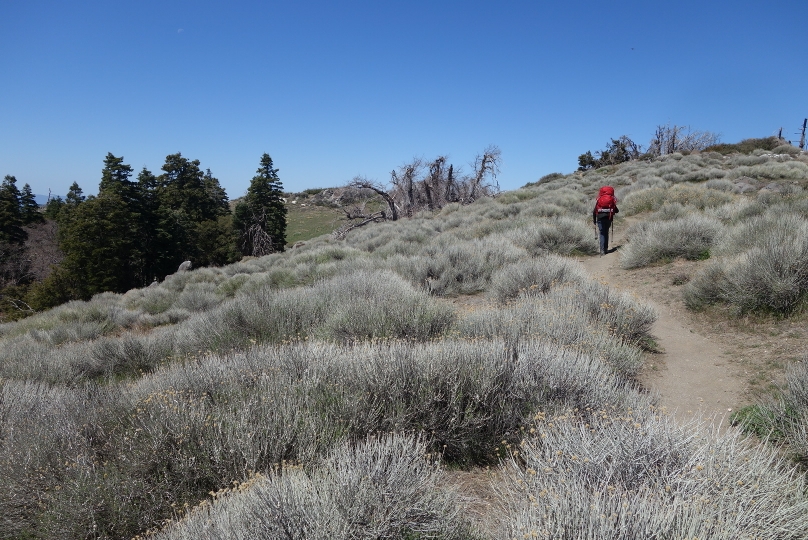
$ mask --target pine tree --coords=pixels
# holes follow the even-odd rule
[[[137,182],[137,189],[139,206],[138,211],[140,217],[137,234],[140,239],[142,261],[140,265],[141,270],[139,276],[141,287],[176,270],[173,237],[170,217],[167,212],[161,212],[158,196],[159,179],[145,167],[138,173]]]
[[[83,191],[77,183],[78,182],[73,182],[69,189],[65,199],[65,204],[69,207],[75,207],[87,199],[83,194]]]
[[[59,196],[54,196],[49,199],[45,206],[44,214],[46,218],[58,221],[60,213],[66,202]]]
[[[73,275],[81,276],[80,286],[74,293],[81,298],[87,298],[93,294],[106,291],[123,292],[142,284],[142,273],[143,257],[141,245],[143,232],[140,226],[139,202],[136,185],[129,180],[132,170],[123,160],[108,153],[104,161],[98,196],[84,199],[80,188],[75,182],[67,196],[71,208],[68,216],[61,220],[59,231],[60,246],[66,256],[62,264],[63,270]]]
[[[28,236],[22,227],[24,224],[22,216],[21,207],[20,193],[16,185],[16,178],[10,175],[6,175],[0,187],[0,242],[8,244],[22,245]]]
[[[60,246],[66,256],[60,267],[71,275],[80,277],[79,285],[74,293],[74,297],[87,299],[94,294],[105,291],[124,292],[137,285],[135,278],[136,270],[133,263],[137,239],[132,230],[132,214],[119,194],[106,192],[87,199],[72,211],[69,219],[60,224],[59,232]]]
[[[104,161],[104,167],[102,171],[102,177],[99,186],[99,194],[106,193],[116,193],[126,202],[132,201],[136,196],[136,185],[129,180],[133,171],[129,165],[123,163],[123,157],[117,157],[110,153],[108,153]]]
[[[270,156],[264,152],[261,158],[260,166],[252,180],[245,197],[236,207],[234,214],[234,226],[240,238],[242,254],[260,256],[275,251],[283,251],[286,243],[286,217],[287,211],[282,199],[283,187]]]
[[[30,185],[26,183],[23,187],[20,197],[20,201],[22,220],[25,225],[39,223],[44,223],[45,219],[43,215],[39,210],[39,206],[36,202],[35,197],[32,192]]]
[[[164,231],[171,231],[171,242],[172,264],[174,269],[184,260],[191,260],[195,266],[204,266],[231,262],[236,258],[232,248],[222,249],[223,245],[232,246],[231,228],[229,220],[230,212],[226,193],[221,187],[218,180],[208,171],[204,174],[199,167],[200,162],[196,160],[190,161],[178,153],[166,156],[166,161],[162,168],[164,172],[157,179],[157,190],[161,227]]]
[[[214,220],[221,215],[229,213],[226,195],[216,179],[208,171],[207,175],[201,171],[199,160],[190,161],[178,153],[166,157],[166,161],[162,168],[164,172],[159,178],[161,204],[172,210],[182,212],[191,222],[198,222],[206,220]]]

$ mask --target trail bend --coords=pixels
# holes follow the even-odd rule
[[[664,407],[677,418],[685,421],[697,416],[713,419],[715,423],[727,426],[731,412],[745,403],[744,397],[746,386],[741,367],[734,363],[727,343],[715,335],[708,335],[689,314],[683,302],[680,288],[673,285],[669,276],[678,264],[684,273],[688,273],[687,262],[674,263],[665,271],[654,269],[624,270],[620,265],[620,246],[625,243],[625,225],[618,228],[608,254],[601,256],[577,258],[591,277],[619,290],[630,293],[637,299],[654,307],[658,316],[652,332],[661,353],[647,353],[645,365],[639,377],[640,382],[647,388],[658,393],[660,397],[660,406]]]

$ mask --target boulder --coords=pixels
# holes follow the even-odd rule
[[[178,267],[178,272],[182,272],[191,270],[192,269],[192,265],[191,261],[185,261]]]

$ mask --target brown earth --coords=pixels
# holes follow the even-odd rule
[[[808,347],[805,315],[783,320],[768,316],[739,317],[727,308],[712,308],[703,312],[693,312],[684,305],[681,288],[707,261],[678,260],[645,268],[626,270],[620,267],[620,249],[625,241],[628,222],[616,223],[616,234],[609,253],[601,257],[582,257],[578,259],[594,278],[633,295],[639,300],[650,304],[657,310],[658,318],[652,332],[660,353],[648,353],[644,368],[639,377],[640,384],[659,393],[661,404],[682,420],[701,413],[725,424],[733,410],[753,402],[761,395],[775,390],[781,381],[785,363],[803,358]]]
[[[747,402],[744,376],[735,356],[729,350],[727,336],[710,333],[709,328],[695,320],[684,305],[679,286],[672,284],[691,275],[695,269],[692,264],[677,261],[665,266],[633,270],[625,270],[620,267],[619,248],[622,239],[619,235],[616,239],[617,246],[604,256],[579,259],[592,277],[612,287],[629,293],[640,301],[649,304],[656,310],[658,317],[652,331],[658,353],[648,353],[644,367],[638,378],[643,386],[659,394],[659,404],[680,419],[685,420],[695,415],[711,417],[724,425],[732,411]]]

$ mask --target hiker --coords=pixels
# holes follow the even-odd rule
[[[614,195],[614,188],[610,186],[604,186],[600,189],[593,213],[593,222],[596,226],[599,240],[599,249],[600,255],[606,254],[608,249],[609,231],[613,221],[614,215],[619,212],[616,204],[617,200]]]

